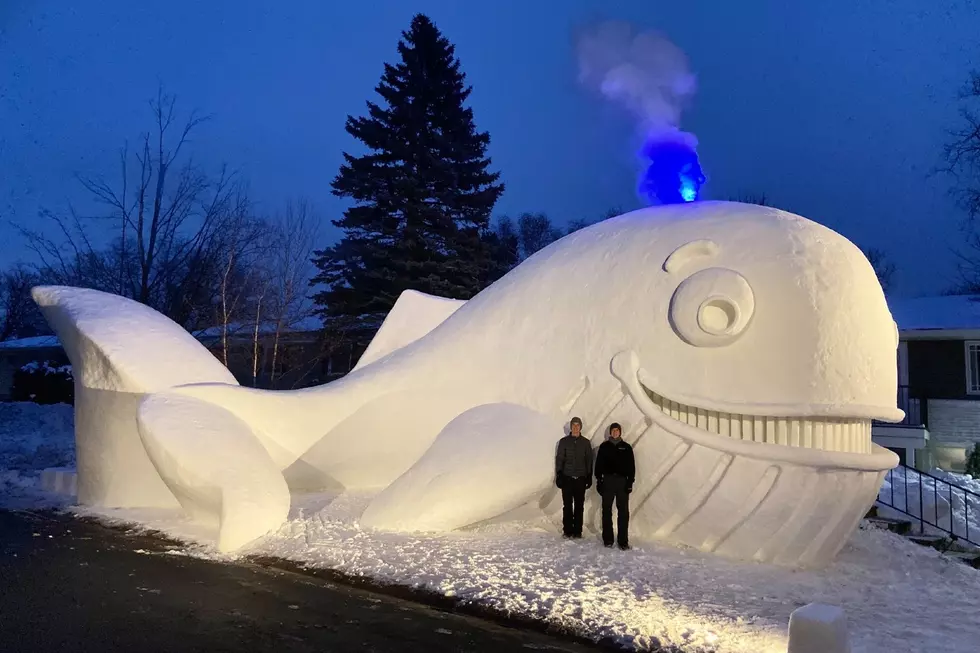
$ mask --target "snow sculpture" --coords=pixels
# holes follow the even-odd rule
[[[143,480],[156,489],[163,481],[190,514],[218,524],[220,548],[231,551],[285,519],[286,490],[380,489],[360,519],[362,526],[400,530],[457,529],[483,522],[541,517],[560,520],[560,498],[552,483],[554,446],[571,414],[582,416],[594,444],[599,445],[609,422],[618,421],[635,450],[638,474],[631,500],[633,541],[665,540],[733,557],[797,566],[817,566],[831,561],[876,498],[884,473],[897,464],[897,456],[871,442],[871,418],[898,422],[904,414],[895,407],[897,331],[872,268],[858,248],[826,227],[776,209],[721,201],[641,209],[559,239],[465,304],[408,292],[399,299],[357,369],[330,385],[275,393],[236,386],[203,348],[179,338],[165,318],[125,300],[67,288],[39,288],[34,292],[59,334],[80,334],[68,352],[75,366],[97,365],[109,377],[134,368],[157,381],[136,416],[112,433],[121,442],[139,436],[159,476]],[[167,337],[182,343],[163,360],[146,359],[136,341],[164,350]],[[92,330],[88,325],[110,320],[119,324],[115,332]],[[127,462],[106,459],[106,476]],[[80,424],[78,439],[92,438],[91,425]],[[597,515],[594,501],[587,517],[594,530]],[[134,489],[132,505],[146,500]]]
[[[149,394],[182,384],[209,381],[237,385],[234,377],[185,330],[146,306],[118,296],[87,289],[56,287],[36,287],[32,293],[45,318],[58,335],[67,355],[74,365],[77,497],[80,504],[107,507],[177,507],[177,502],[152,465],[135,428],[136,413],[142,399]]]

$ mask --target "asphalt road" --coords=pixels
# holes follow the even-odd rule
[[[0,511],[0,649],[3,653],[132,651],[137,652],[255,651],[296,652],[361,651],[368,652],[407,651],[503,653],[509,651],[595,651],[593,647],[539,633],[510,628],[473,617],[442,611],[398,598],[327,580],[251,564],[224,564],[166,553],[171,547],[160,539],[131,533],[58,514]]]

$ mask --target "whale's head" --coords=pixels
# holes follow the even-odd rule
[[[896,406],[898,332],[875,274],[864,254],[844,237],[812,221],[773,208],[726,202],[701,203],[645,209],[612,219],[576,236],[580,245],[606,252],[593,260],[580,249],[579,264],[595,268],[590,301],[606,303],[597,333],[608,335],[611,347],[632,352],[639,383],[654,404],[674,419],[721,430],[741,428],[796,431],[801,445],[811,431],[827,429],[827,441],[819,447],[849,450],[850,433],[862,448],[870,448],[870,420],[900,421],[904,415]],[[610,298],[609,286],[624,289]]]

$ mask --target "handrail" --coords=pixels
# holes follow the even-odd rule
[[[900,384],[897,388],[897,406],[905,412],[905,418],[900,422],[896,423],[884,422],[880,422],[883,426],[898,427],[925,427],[925,421],[923,411],[925,402],[919,398],[912,396],[909,386]]]
[[[960,539],[980,547],[980,530],[975,529],[971,537],[970,530],[970,499],[975,498],[980,506],[980,494],[930,473],[917,470],[906,465],[901,464],[887,472],[885,478],[889,483],[891,502],[882,500],[880,489],[878,496],[877,503],[907,515],[920,522],[920,532],[924,533],[926,524],[949,535],[953,541]],[[948,528],[940,524],[938,500],[940,496],[946,499],[946,493],[940,494],[939,487],[940,482],[948,488],[949,522]],[[924,512],[924,494],[930,491],[924,487],[923,478],[931,479],[934,514],[931,521]],[[958,498],[962,492],[963,518],[964,525],[962,534],[956,532],[956,517],[954,509],[954,489]],[[915,505],[914,500],[910,506],[909,487],[909,473],[917,475],[918,497],[918,515],[914,514],[911,510]],[[904,483],[904,509],[895,502],[895,473],[901,469]]]

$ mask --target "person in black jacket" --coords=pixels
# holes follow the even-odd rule
[[[620,424],[612,423],[609,428],[609,439],[599,447],[595,463],[595,474],[597,481],[597,490],[602,498],[602,537],[606,547],[613,547],[614,539],[612,520],[612,505],[615,500],[617,512],[617,539],[620,550],[629,550],[628,528],[629,524],[629,498],[635,478],[635,462],[632,447],[621,439],[622,430]]]
[[[574,416],[570,422],[570,434],[559,440],[556,452],[556,470],[555,483],[562,490],[563,508],[563,531],[566,538],[582,538],[585,491],[592,485],[593,451],[590,441],[581,434],[582,422],[580,418]]]

